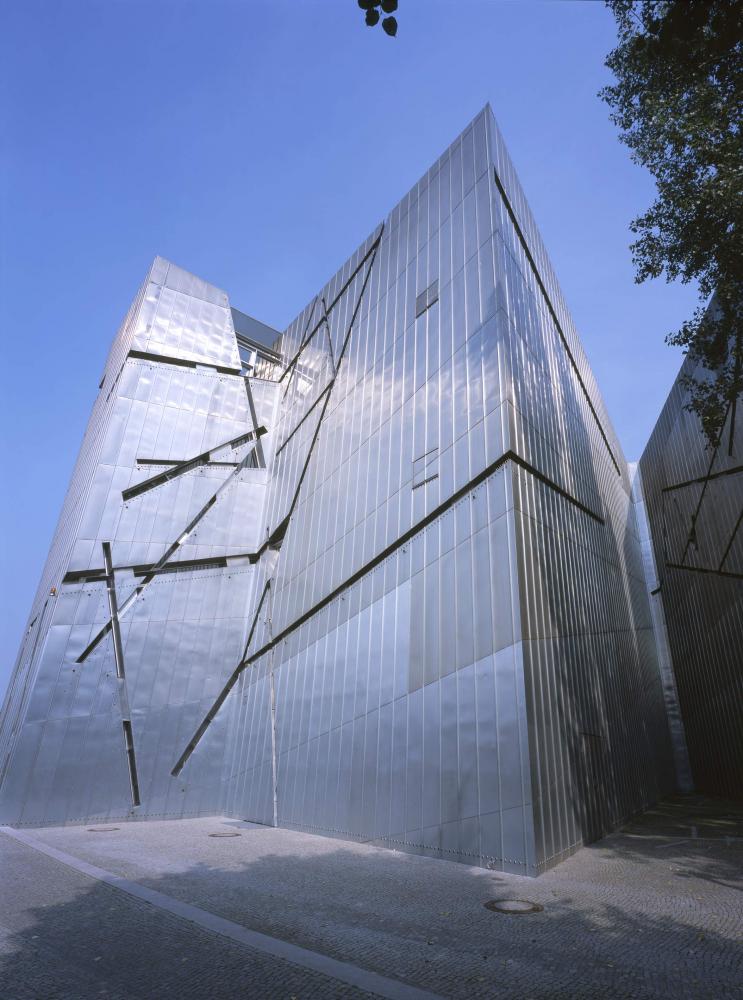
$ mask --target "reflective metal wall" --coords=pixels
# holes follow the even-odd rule
[[[226,721],[218,719],[208,748],[180,782],[169,775],[182,743],[219,690],[244,642],[245,614],[257,573],[246,556],[258,548],[268,473],[256,459],[254,427],[226,294],[158,257],[113,344],[4,707],[0,732],[0,819],[19,824],[63,823],[99,818],[188,816],[218,810]],[[258,424],[273,427],[277,389],[256,381],[253,397]],[[107,624],[112,621],[109,582],[117,600],[118,638]],[[105,573],[103,543],[111,543],[112,580]],[[271,432],[259,439],[270,462]]]
[[[486,107],[262,356],[236,337],[252,374],[242,380],[226,302],[222,327],[213,311],[215,290],[201,291],[165,315],[146,313],[149,290],[131,320],[143,358],[126,361],[118,410],[105,417],[100,478],[58,571],[101,565],[101,541],[112,539],[115,566],[148,562],[157,574],[140,594],[121,568],[114,573],[119,603],[136,594],[120,625],[127,674],[140,672],[131,701],[135,751],[153,734],[143,765],[141,816],[221,810],[231,815],[534,875],[674,786],[673,761],[626,465],[493,116]],[[194,435],[169,453],[183,474],[134,497],[130,487],[153,473],[137,468],[135,437],[148,427],[149,456],[174,439],[162,437],[164,387],[153,415],[134,406],[151,404],[137,367],[151,371],[154,351],[176,356],[186,341],[212,367],[177,374],[206,395]],[[173,559],[248,552],[246,565],[166,576],[156,562],[215,485],[228,483],[234,472],[215,463],[182,467],[199,450],[253,429],[249,458],[210,516],[203,547]],[[66,616],[50,653],[27,644],[21,657],[50,659],[29,690],[42,692],[55,664],[72,663],[107,618],[105,583],[64,585]],[[18,803],[48,708],[29,713],[6,777],[5,802]],[[89,655],[104,677],[117,674],[116,636]],[[191,422],[195,405],[186,393],[171,398],[170,421]],[[126,752],[119,742],[117,787],[126,798]],[[120,698],[99,724],[101,729],[127,710]],[[38,822],[41,816],[24,804],[20,822]],[[33,782],[59,783],[47,766]],[[170,517],[184,490],[183,518]],[[89,701],[80,703],[80,718],[92,718]],[[68,819],[90,806],[66,805]],[[211,306],[190,319],[197,299]]]
[[[702,375],[687,358],[672,389],[639,464],[652,539],[657,577],[654,587],[663,606],[672,661],[694,783],[699,791],[736,798],[743,796],[743,528],[743,406],[730,407],[717,448],[709,448],[696,416],[684,409],[687,394],[682,381],[683,375]]]
[[[637,521],[646,587],[648,593],[654,632],[659,671],[663,688],[665,705],[674,761],[678,792],[693,793],[694,784],[689,760],[685,729],[682,718],[668,636],[668,632],[652,538],[645,500],[641,474],[638,463],[631,463],[629,467],[632,484],[632,495]]]
[[[674,785],[673,764],[626,465],[493,117],[486,108],[443,155],[286,331],[281,348],[285,363],[277,452],[266,510],[268,534],[283,524],[276,568],[234,696],[232,757],[225,808],[230,814],[533,874],[612,827]]]

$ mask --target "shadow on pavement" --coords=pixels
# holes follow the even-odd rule
[[[187,863],[181,871],[137,879],[138,883],[262,932],[452,998],[572,998],[743,998],[743,952],[740,941],[743,844],[669,838],[667,822],[641,818],[620,833],[591,846],[538,879],[525,879],[439,861],[333,842],[309,856],[271,850],[271,839],[285,832],[225,823],[220,828],[240,829],[241,837],[205,841],[231,853],[219,863]],[[3,883],[2,1000],[85,1000],[89,997],[138,998],[327,997],[365,996],[360,991],[238,945],[78,873],[2,835]],[[544,906],[543,912],[516,916],[489,912],[482,904],[496,898],[528,898]],[[242,838],[265,837],[264,852],[248,861],[241,857]],[[669,817],[681,815],[671,804]]]

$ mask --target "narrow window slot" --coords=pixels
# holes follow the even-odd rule
[[[193,369],[211,370],[222,374],[235,375],[241,375],[241,369],[227,366],[159,354],[155,353],[132,349],[126,356],[131,359],[147,361],[155,363]]]
[[[438,461],[439,456],[438,447],[434,447],[417,458],[413,459],[413,474],[412,489],[414,490],[437,478],[439,473],[435,471],[435,465]]]
[[[412,486],[412,490],[415,490],[437,479],[438,477],[438,473],[436,473],[416,483]]]
[[[132,803],[134,807],[138,807],[141,803],[139,789],[134,748],[132,724],[130,720],[122,720],[122,722],[131,790]]]

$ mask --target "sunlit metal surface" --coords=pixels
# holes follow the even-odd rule
[[[157,258],[112,347],[32,614],[36,619],[24,643],[6,701],[0,735],[0,767],[4,768],[0,810],[8,820],[23,824],[56,823],[115,817],[194,815],[219,808],[226,721],[216,720],[209,753],[201,756],[187,782],[175,782],[168,773],[184,739],[211,702],[243,646],[245,614],[257,573],[248,558],[199,568],[199,560],[255,551],[259,546],[268,471],[239,466],[256,442],[227,294]],[[126,750],[122,743],[115,647],[110,632],[81,662],[77,660],[111,619],[105,580],[62,583],[64,575],[103,567],[102,545],[111,544],[141,807],[133,807]],[[180,462],[242,437],[244,443],[227,447],[183,475],[128,498],[127,490]],[[273,427],[276,387],[262,384],[253,391],[262,424]],[[184,571],[135,575],[137,563],[156,567],[173,548],[167,569],[184,562]],[[198,367],[131,357],[132,349],[157,357],[197,363]],[[184,531],[216,494],[218,498],[185,538]],[[215,366],[235,370],[233,375],[217,372]],[[160,459],[161,467],[142,460]]]
[[[243,321],[221,292],[159,259],[115,342],[4,711],[0,751],[8,764],[0,796],[0,817],[13,824],[221,813],[534,875],[674,787],[673,759],[626,464],[491,111],[486,107],[269,348],[262,325]],[[109,619],[101,574],[82,580],[76,571],[99,568],[103,541],[111,541],[141,798],[132,811],[121,739],[111,637],[82,655]],[[245,563],[167,573],[169,562],[242,554]],[[233,465],[210,463],[217,446],[261,427],[267,432],[237,448]],[[143,458],[168,460],[162,471],[136,462]],[[192,535],[184,531],[217,493]],[[243,460],[252,446],[256,468]]]

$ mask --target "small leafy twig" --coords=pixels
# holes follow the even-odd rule
[[[374,27],[380,20],[380,8],[383,13],[390,15],[397,10],[398,4],[398,0],[358,0],[358,6],[366,12],[365,19],[367,26]],[[387,16],[382,19],[382,27],[386,34],[390,36],[395,36],[397,32],[397,19],[393,16]]]

